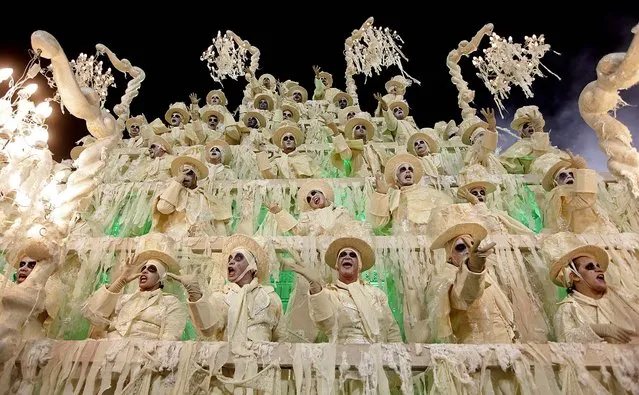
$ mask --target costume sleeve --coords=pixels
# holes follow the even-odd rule
[[[122,296],[122,291],[115,293],[108,290],[104,284],[88,299],[82,310],[85,317],[95,326],[103,330],[106,330],[110,324],[110,318],[116,310],[116,306],[120,297]]]
[[[309,309],[311,318],[320,329],[327,333],[330,333],[336,323],[336,314],[335,307],[331,299],[330,291],[325,288],[323,288],[319,293],[309,295]]]
[[[181,340],[186,325],[187,317],[186,310],[180,301],[175,297],[171,295],[162,295],[163,301],[165,304],[165,309],[164,322],[162,322],[162,326],[163,330],[160,334],[159,340],[169,340],[174,341]]]
[[[454,282],[450,290],[450,295],[451,307],[458,310],[466,310],[478,299],[483,295],[483,291],[485,287],[485,276],[488,269],[484,269],[482,272],[478,273],[471,272],[468,268],[466,263],[463,263],[458,271]]]
[[[205,336],[219,341],[223,340],[228,318],[228,307],[221,292],[215,292],[207,296],[203,295],[198,301],[194,302],[187,301],[187,304],[192,321],[195,327]]]

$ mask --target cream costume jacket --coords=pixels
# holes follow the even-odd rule
[[[494,150],[487,149],[480,144],[475,144],[469,148],[464,158],[464,162],[467,167],[475,164],[479,164],[486,168],[489,174],[507,174],[506,170],[494,153]]]
[[[233,283],[228,283],[223,292],[214,292],[209,295],[205,295],[196,302],[187,302],[192,319],[194,324],[203,335],[217,341],[231,341],[235,342],[252,341],[261,341],[268,342],[283,341],[286,337],[286,330],[283,319],[283,313],[281,300],[272,287],[260,285],[257,279],[253,279],[251,283],[241,287]]]
[[[325,100],[332,104],[335,95],[341,91],[336,88],[332,87],[327,89],[319,78],[315,77],[314,80],[314,87],[313,100]]]
[[[172,155],[166,153],[161,157],[151,158],[145,155],[140,155],[137,159],[132,162],[123,177],[127,181],[135,182],[150,181],[166,181],[172,178],[170,170],[172,161],[176,158]]]
[[[368,284],[359,281],[348,285],[339,281],[326,286],[318,293],[309,296],[309,307],[311,317],[317,326],[326,333],[331,342],[336,341],[341,344],[368,344],[381,342],[394,343],[402,342],[400,331],[388,304],[388,300],[384,292]]]
[[[412,117],[407,117],[406,119],[398,120],[390,111],[383,111],[383,115],[384,119],[386,132],[385,131],[382,137],[383,141],[394,141],[401,145],[405,145],[411,136],[419,131],[414,122]]]
[[[386,163],[387,155],[380,151],[370,144],[364,144],[362,140],[346,140],[340,135],[333,138],[334,149],[332,154],[334,162],[341,161],[346,158],[350,157],[351,165],[351,172],[350,177],[370,177],[377,173],[382,171],[382,163]]]
[[[229,167],[225,165],[221,164],[213,164],[207,162],[206,165],[209,171],[208,178],[207,176],[206,182],[217,181],[236,180],[237,178],[233,170]]]
[[[469,215],[475,217],[475,221],[482,223],[487,230],[489,235],[503,234],[526,235],[532,235],[535,233],[503,211],[489,208],[486,204],[481,202],[474,205],[467,203],[462,203],[469,205]]]
[[[424,233],[424,227],[428,221],[432,209],[438,206],[443,205],[454,204],[451,196],[430,186],[426,186],[418,184],[400,188],[390,188],[386,194],[382,194],[374,191],[369,204],[369,220],[374,229],[385,226],[392,221],[394,230],[399,230]]]
[[[172,127],[169,135],[168,140],[177,146],[190,146],[203,144],[207,137],[203,129],[201,121],[197,120],[177,127]]]
[[[270,163],[266,163],[258,158],[258,165],[263,176],[266,179],[285,178],[283,179],[298,178],[311,178],[321,175],[321,170],[314,162],[312,158],[307,154],[296,150],[288,154],[281,152],[276,156],[270,160]]]
[[[561,185],[554,188],[550,191],[546,198],[546,202],[543,208],[543,217],[544,227],[552,232],[569,231],[576,233],[618,233],[618,229],[610,220],[606,212],[597,202],[597,195],[594,193],[580,193],[574,192],[574,184],[570,185]]]
[[[574,291],[561,301],[555,315],[555,325],[557,341],[562,342],[574,342],[583,343],[604,342],[591,328],[590,324],[614,324],[624,329],[635,332],[639,329],[639,297],[609,287],[605,295],[600,299],[594,299]]]
[[[229,221],[232,215],[230,206],[217,201],[209,201],[202,188],[190,189],[184,187],[174,179],[169,180],[165,189],[156,199],[154,206],[152,230],[158,232],[166,234],[175,240],[180,240],[185,237],[209,235],[226,235],[225,223]]]
[[[516,336],[514,329],[514,316],[512,306],[487,269],[480,273],[472,273],[464,263],[458,268],[451,264],[445,264],[428,285],[426,291],[426,300],[430,322],[430,336],[432,342],[453,342],[471,344],[501,343],[506,344],[515,342]],[[489,267],[491,260],[490,256],[485,266]]]
[[[186,325],[187,315],[186,310],[181,302],[174,295],[163,293],[161,289],[143,292],[139,290],[131,294],[112,293],[103,285],[89,299],[83,309],[84,314],[94,326],[107,331],[107,337],[116,339],[125,337],[142,338],[150,340],[180,340]]]
[[[320,209],[312,210],[301,212],[298,221],[289,212],[282,210],[273,216],[278,224],[278,230],[283,233],[290,232],[297,236],[307,236],[332,235],[335,231],[346,229],[354,223],[358,222],[353,217],[344,207],[331,205]]]
[[[560,153],[558,149],[550,146],[547,133],[534,133],[531,138],[523,138],[517,141],[499,156],[499,158],[504,168],[511,174],[527,174],[530,170],[530,166],[536,158],[550,151],[556,151]]]

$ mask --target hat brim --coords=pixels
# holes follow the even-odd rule
[[[296,91],[299,91],[302,95],[302,101],[303,103],[307,101],[308,99],[308,92],[304,87],[297,85],[290,89],[287,96],[291,98]]]
[[[295,137],[296,145],[297,147],[304,143],[304,136],[299,127],[290,125],[286,125],[288,126],[283,126],[278,128],[275,132],[272,137],[272,142],[280,148],[282,148],[281,140],[283,136],[287,133],[291,133]]]
[[[167,153],[172,154],[172,148],[170,144],[163,138],[159,136],[155,135],[154,135],[150,137],[148,141],[149,147],[154,143],[158,144],[164,148]]]
[[[388,106],[389,111],[393,112],[394,108],[399,107],[403,110],[405,116],[408,116],[409,112],[409,108],[407,104],[405,102],[401,101],[397,101],[390,103]]]
[[[232,151],[229,144],[225,141],[220,139],[215,140],[211,141],[206,144],[206,150],[205,155],[209,155],[208,154],[211,148],[216,146],[220,148],[223,153],[223,164],[227,165],[231,161]]]
[[[459,236],[468,234],[475,240],[481,240],[485,238],[487,234],[486,228],[481,224],[473,222],[466,222],[457,224],[450,227],[440,234],[431,244],[430,249],[433,250],[444,248],[449,241]]]
[[[261,99],[265,99],[267,101],[268,105],[267,111],[272,111],[274,108],[274,102],[273,98],[269,95],[265,94],[259,94],[254,98],[253,105],[254,108],[259,109],[259,103]]]
[[[299,188],[297,196],[297,201],[299,209],[303,212],[312,210],[306,200],[307,195],[313,190],[318,190],[322,192],[326,200],[330,202],[334,202],[334,192],[332,187],[326,182],[322,180],[312,180],[305,183]]]
[[[396,185],[397,181],[395,178],[396,167],[403,163],[409,163],[413,168],[414,176],[414,180],[413,184],[419,183],[424,174],[424,171],[421,163],[417,157],[411,154],[398,154],[389,159],[385,165],[384,172],[385,179],[388,185]]]
[[[472,135],[472,134],[477,128],[482,127],[486,129],[488,129],[488,125],[486,122],[482,121],[477,121],[464,130],[462,134],[462,142],[467,145],[472,145],[470,139]]]
[[[245,113],[243,117],[242,116],[242,121],[244,125],[248,125],[248,120],[250,117],[254,117],[258,120],[259,124],[259,127],[262,128],[266,127],[266,119],[264,115],[259,112],[255,111],[248,111],[250,112]]]
[[[37,261],[38,263],[44,260],[46,260],[52,257],[50,250],[44,242],[35,240],[29,240],[25,246],[21,247],[14,259],[13,266],[15,269],[19,269],[19,264],[22,258],[27,256]]]
[[[280,107],[282,111],[289,110],[292,114],[294,122],[299,122],[300,118],[300,114],[299,110],[296,106],[288,104],[284,104]]]
[[[578,257],[590,255],[594,257],[601,268],[602,272],[606,272],[609,265],[609,257],[605,250],[597,246],[591,245],[586,245],[575,248],[562,256],[562,257],[553,263],[549,272],[549,275],[553,283],[561,287],[566,287],[566,285],[561,281],[557,279],[558,275],[564,268],[568,266],[569,262]]]
[[[336,266],[337,262],[337,256],[340,250],[347,247],[352,248],[358,251],[361,259],[361,264],[360,273],[367,271],[375,265],[375,253],[372,247],[365,241],[361,239],[352,237],[342,237],[331,242],[326,251],[325,256],[325,263],[333,269],[337,270]]]
[[[168,272],[178,274],[180,270],[180,268],[175,259],[170,255],[158,250],[151,250],[146,250],[136,254],[136,255],[132,263],[136,266],[140,266],[150,259],[154,259],[159,261],[163,263],[166,267]]]
[[[227,100],[225,95],[223,91],[219,90],[212,90],[207,94],[206,99],[206,103],[208,104],[213,96],[216,95],[220,98],[220,105],[224,106],[227,104]]]
[[[331,74],[327,72],[320,72],[319,74],[319,78],[325,77],[327,81],[327,85],[326,88],[329,88],[333,86],[333,78]]]
[[[556,172],[562,168],[570,168],[572,165],[572,163],[568,161],[562,159],[560,160],[548,169],[543,178],[541,183],[543,188],[547,191],[551,191],[554,187],[554,176]]]
[[[190,115],[187,111],[182,108],[176,107],[170,107],[165,114],[165,119],[167,123],[171,124],[171,117],[172,113],[177,112],[178,112],[182,115],[184,124],[188,123],[190,119]]]
[[[171,175],[174,177],[180,173],[180,169],[184,164],[188,164],[192,166],[196,167],[199,173],[199,179],[202,180],[208,177],[208,167],[198,159],[188,156],[180,156],[171,161]]]
[[[266,283],[270,280],[269,275],[269,262],[268,255],[265,249],[261,246],[251,237],[241,234],[236,234],[227,238],[222,249],[222,261],[226,264],[229,255],[236,249],[241,247],[251,252],[255,258],[258,268],[257,276],[260,283]]]
[[[427,133],[419,132],[414,134],[408,139],[406,148],[409,153],[416,155],[414,147],[414,144],[417,139],[423,139],[429,147],[430,153],[436,153],[440,150],[436,140],[432,136]]]
[[[366,119],[354,117],[346,122],[344,129],[344,133],[346,138],[350,140],[354,139],[353,134],[353,129],[357,124],[362,124],[366,127],[367,135],[367,140],[371,140],[374,136],[375,132],[375,127],[371,122]]]
[[[345,98],[347,101],[347,107],[352,106],[353,104],[353,100],[352,96],[347,93],[343,92],[338,92],[333,98],[333,103],[335,104],[339,103],[338,102],[341,98]]]
[[[476,182],[471,182],[459,187],[457,192],[457,196],[461,198],[462,198],[461,194],[463,190],[467,190],[469,191],[473,189],[478,187],[482,187],[486,190],[486,194],[488,194],[492,193],[496,190],[496,186],[492,183],[487,181],[474,181]]]
[[[213,115],[217,116],[220,123],[224,123],[224,115],[222,112],[215,110],[208,110],[204,112],[203,112],[200,118],[206,122],[208,122],[208,118],[212,115]]]
[[[401,95],[402,94],[405,92],[406,88],[405,84],[402,83],[396,80],[391,80],[385,83],[385,88],[388,93],[390,93],[391,87],[395,86],[397,88],[402,91]]]

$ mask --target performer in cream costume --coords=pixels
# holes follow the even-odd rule
[[[211,201],[206,195],[202,188],[197,186],[198,180],[204,180],[208,175],[208,168],[200,161],[192,157],[182,156],[177,158],[172,162],[171,171],[174,178],[168,181],[165,188],[157,197],[154,204],[152,231],[165,233],[176,241],[191,236],[218,235],[227,235],[226,224],[231,218],[231,209],[225,202]]]
[[[228,271],[228,281],[223,291],[203,291],[195,278],[183,276],[171,276],[183,284],[189,295],[188,306],[194,324],[201,334],[211,340],[237,343],[248,341],[261,341],[265,342],[284,341],[286,333],[282,318],[283,314],[281,300],[272,287],[265,285],[269,280],[269,265],[268,256],[264,248],[253,239],[244,235],[236,234],[226,239],[222,251],[221,259],[226,263]]]
[[[493,109],[485,109],[480,112],[485,117],[486,121],[481,120],[478,116],[473,116],[463,120],[459,127],[461,134],[461,139],[464,144],[471,146],[464,159],[465,166],[469,166],[475,164],[480,164],[486,168],[490,174],[506,174],[507,172],[499,160],[495,155],[498,139],[498,135],[496,127],[496,121]]]
[[[531,163],[537,158],[547,152],[552,151],[559,154],[559,150],[550,146],[549,137],[548,133],[544,132],[545,121],[537,106],[525,106],[517,109],[510,127],[519,132],[521,139],[517,141],[501,154],[499,158],[505,169],[512,174],[522,174],[529,173]]]
[[[549,275],[554,284],[568,289],[568,296],[561,301],[555,315],[555,325],[557,341],[564,342],[593,343],[599,342],[618,343],[636,342],[639,338],[638,330],[639,326],[639,295],[635,295],[623,289],[608,286],[604,277],[609,264],[609,257],[605,250],[597,246],[585,243],[571,232],[562,232],[546,236],[542,241],[542,250],[550,268]]]
[[[439,145],[434,130],[429,128],[424,128],[412,135],[408,140],[406,147],[407,152],[415,156],[420,162],[425,175],[430,180],[431,179],[439,182],[439,176],[443,171],[439,159],[433,155],[439,151]]]
[[[191,116],[186,106],[183,102],[176,102],[171,105],[165,114],[165,120],[170,126],[170,134],[166,137],[171,140],[174,145],[183,146],[197,145],[203,143],[206,136],[204,134],[199,119],[194,119],[193,122],[188,122],[191,120]]]
[[[52,253],[52,248],[44,240],[34,239],[27,239],[17,250],[7,255],[11,258],[13,267],[17,270],[15,283],[0,275],[1,302],[0,307],[0,363],[10,358],[18,351],[19,345],[23,342],[47,337],[48,327],[57,316],[61,305],[64,301],[64,293],[62,285],[59,280],[50,276],[57,270],[57,262]]]
[[[173,244],[169,238],[161,234],[152,233],[140,238],[134,257],[127,257],[119,275],[110,285],[103,286],[92,295],[83,307],[83,313],[98,330],[106,331],[105,337],[111,339],[130,338],[140,338],[150,340],[180,340],[186,325],[187,315],[186,309],[176,296],[162,292],[167,273],[178,273],[179,266],[172,255]],[[139,277],[139,289],[132,293],[123,295],[124,286]]]
[[[232,151],[230,145],[223,140],[217,139],[208,142],[205,148],[204,155],[206,159],[206,163],[208,170],[208,176],[206,182],[209,183],[222,180],[235,180],[237,178],[233,170],[228,166],[232,158]]]
[[[345,344],[368,344],[381,342],[390,343],[402,343],[399,329],[388,304],[388,300],[383,291],[364,282],[359,278],[359,274],[374,266],[375,260],[374,250],[366,240],[356,237],[340,237],[331,242],[325,254],[325,263],[338,272],[338,280],[331,284],[322,287],[318,271],[313,268],[303,266],[298,263],[289,264],[291,269],[308,280],[310,285],[309,309],[311,317],[317,326],[326,333],[330,341]],[[356,231],[353,227],[350,232]]]
[[[297,148],[304,143],[304,136],[298,125],[288,121],[286,121],[276,130],[272,137],[273,141],[281,150],[279,154],[275,154],[274,158],[269,160],[268,153],[263,151],[258,153],[256,157],[261,174],[265,179],[284,178],[311,178],[320,175],[321,171],[319,167],[307,153],[298,151]]]
[[[389,105],[394,102],[405,101],[404,97],[406,92],[407,87],[411,86],[411,81],[400,75],[395,76],[385,84],[385,88],[387,93],[381,98],[386,105]],[[381,101],[378,101],[377,107],[375,111],[375,116],[380,117],[384,116],[382,110]]]
[[[207,142],[221,138],[227,121],[232,121],[234,118],[227,118],[227,116],[224,112],[224,107],[219,105],[207,105],[200,109],[199,116],[202,121],[199,121],[195,127],[199,127],[204,133],[204,138]]]
[[[608,215],[598,201],[597,195],[598,189],[596,172],[587,168],[585,160],[578,156],[567,155],[562,156],[549,152],[536,159],[532,166],[532,172],[536,174],[543,188],[549,192],[542,204],[544,228],[550,232],[571,231],[575,233],[618,233],[616,226],[611,222]]]
[[[451,196],[428,185],[419,184],[424,173],[421,163],[413,154],[398,154],[388,160],[385,166],[384,176],[380,172],[376,176],[376,189],[370,199],[368,220],[375,229],[387,226],[392,220],[393,232],[398,233],[406,232],[419,234],[425,232],[427,223],[432,209],[438,206],[452,204],[453,200]]]
[[[246,68],[245,73],[245,78],[248,83],[244,91],[244,96],[242,101],[242,105],[247,106],[254,102],[254,97],[262,93],[267,93],[274,94],[277,87],[276,78],[270,74],[262,74],[257,80],[252,71]]]
[[[432,212],[428,227],[433,241],[430,246],[431,250],[445,249],[445,261],[436,262],[435,272],[426,289],[426,300],[430,323],[430,342],[445,342],[479,344],[495,343],[506,344],[515,342],[517,337],[513,309],[510,302],[490,273],[490,267],[500,262],[492,262],[494,243],[480,246],[487,233],[486,228],[468,216],[466,205],[450,205],[439,207]]]
[[[395,141],[401,145],[406,144],[410,137],[419,131],[412,117],[408,117],[409,111],[408,105],[403,101],[394,101],[387,105],[380,94],[378,93],[374,95],[376,99],[380,104],[384,119],[384,125],[382,135],[382,140],[390,142]]]
[[[350,172],[345,176],[356,177],[369,177],[381,171],[382,165],[385,161],[386,155],[383,151],[379,151],[368,142],[373,139],[375,132],[375,128],[370,119],[370,114],[362,112],[349,119],[344,126],[344,136],[341,135],[337,126],[332,127],[333,131],[337,132],[333,137],[333,144],[334,148],[331,154],[331,160],[334,166],[346,173],[347,168],[344,161],[350,161]],[[343,110],[347,115],[349,107]]]
[[[311,180],[303,184],[298,191],[297,202],[300,213],[299,219],[295,219],[292,215],[275,204],[269,208],[278,225],[278,230],[283,233],[289,232],[297,236],[310,236],[333,235],[338,231],[360,225],[344,207],[333,205],[334,193],[332,187],[323,180]]]
[[[129,139],[125,140],[125,146],[128,148],[142,148],[147,145],[147,141],[154,133],[149,125],[146,120],[145,115],[139,115],[139,116],[128,118],[125,124],[127,130],[129,134]]]
[[[334,96],[339,92],[339,89],[333,87],[333,78],[331,74],[327,72],[323,71],[317,66],[313,66],[314,74],[315,72],[314,85],[315,89],[313,95],[313,100],[325,100],[332,104]]]

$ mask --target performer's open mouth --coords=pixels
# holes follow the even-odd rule
[[[317,205],[320,203],[320,197],[316,195],[317,196],[313,197],[313,202],[316,206]]]
[[[141,275],[139,279],[140,283],[145,283],[147,280],[147,276],[145,275]]]

